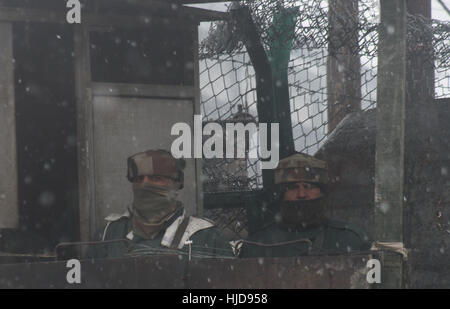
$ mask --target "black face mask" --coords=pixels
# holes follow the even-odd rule
[[[319,225],[323,224],[326,219],[325,214],[325,199],[322,197],[312,200],[283,201],[280,202],[281,223],[288,227],[299,229],[305,229],[319,226]]]

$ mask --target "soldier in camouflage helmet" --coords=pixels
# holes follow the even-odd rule
[[[100,258],[121,257],[125,255],[135,256],[145,254],[165,254],[169,253],[184,254],[189,254],[193,257],[204,257],[233,256],[231,246],[224,238],[221,231],[209,220],[185,215],[183,205],[177,199],[178,192],[183,186],[183,171],[185,163],[183,159],[175,159],[169,152],[162,150],[149,150],[129,157],[127,163],[128,167],[127,178],[132,183],[133,195],[133,202],[123,214],[112,214],[105,218],[106,226],[97,237],[102,243],[90,247],[88,251],[88,258]]]
[[[345,223],[328,219],[325,215],[325,201],[324,197],[328,180],[328,168],[326,162],[305,154],[297,153],[280,161],[274,172],[275,180],[275,191],[280,198],[278,202],[279,210],[274,222],[251,235],[248,240],[244,241],[240,254],[241,258],[258,257],[289,257],[316,254],[339,254],[370,249],[370,242],[368,236],[359,227]]]

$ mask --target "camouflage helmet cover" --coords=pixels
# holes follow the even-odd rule
[[[321,184],[326,184],[328,181],[328,167],[326,162],[305,154],[297,153],[281,160],[274,172],[275,176],[275,184],[289,183],[294,182],[305,182]]]
[[[183,180],[183,170],[186,162],[182,159],[175,159],[170,152],[163,150],[147,150],[130,156],[127,160],[127,177],[130,182],[134,182],[138,176],[162,176],[167,177],[179,182],[182,186]]]

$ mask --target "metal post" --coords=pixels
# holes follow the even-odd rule
[[[291,117],[288,77],[288,67],[293,41],[295,34],[296,18],[299,7],[287,9],[282,8],[275,14],[272,26],[270,30],[270,52],[270,62],[272,71],[274,103],[277,113],[277,117],[280,123],[280,160],[294,153],[295,149]]]
[[[78,158],[79,192],[80,234],[80,238],[83,242],[94,238],[96,230],[95,201],[94,171],[93,148],[93,137],[92,102],[91,98],[92,94],[90,86],[91,77],[89,47],[89,30],[87,26],[81,25],[74,26],[75,72],[75,80],[77,112],[77,136]]]
[[[251,59],[256,75],[258,121],[261,123],[274,123],[278,122],[276,109],[273,103],[274,98],[272,86],[272,72],[270,64],[264,48],[261,43],[258,33],[252,19],[250,11],[248,7],[243,7],[231,11],[233,18],[236,22],[239,30],[241,34],[248,53]],[[268,188],[272,186],[274,182],[273,170],[266,169],[262,171],[264,188]],[[270,125],[268,127],[268,136],[271,136]],[[270,149],[270,138],[268,142]]]
[[[378,61],[377,101],[377,122],[375,168],[375,241],[384,242],[403,243],[403,212],[404,152],[405,103],[406,81],[406,0],[381,0],[381,18]],[[402,258],[396,253],[386,253],[383,260],[382,283],[384,287],[395,288],[402,288]]]
[[[235,21],[251,59],[255,72],[256,77],[258,121],[261,123],[278,123],[276,108],[274,102],[272,75],[271,67],[265,51],[262,45],[248,7],[243,7],[231,11],[232,16]],[[247,207],[247,213],[249,228],[250,232],[254,231],[265,223],[273,218],[274,212],[274,205],[268,205],[268,211],[262,211],[262,205],[252,206]],[[267,169],[262,170],[263,185],[264,189],[270,189],[274,183],[274,174],[273,170]],[[268,136],[271,136],[271,126],[268,124]],[[268,147],[271,148],[271,142],[268,138]]]
[[[17,194],[17,165],[16,142],[16,121],[15,108],[14,85],[13,40],[12,23],[0,22],[0,68],[2,68],[0,74],[0,170],[2,174],[0,178],[0,228],[17,228],[19,223],[18,197]]]
[[[404,270],[407,287],[417,288],[424,287],[431,287],[438,284],[437,278],[443,276],[443,269],[447,268],[450,254],[442,249],[450,246],[449,234],[439,226],[441,216],[445,217],[441,211],[440,201],[444,193],[441,171],[439,147],[439,137],[443,134],[439,130],[437,105],[434,99],[435,92],[434,85],[434,59],[433,36],[431,18],[431,0],[408,0],[406,4],[408,14],[408,30],[406,80],[405,151],[405,244],[412,249],[408,259],[408,268]],[[447,153],[441,154],[447,158]]]
[[[192,50],[194,66],[194,70],[193,74],[195,94],[194,109],[194,115],[201,115],[200,102],[201,102],[200,79],[199,56],[199,51],[198,47],[199,43],[198,30],[198,24],[192,24],[192,29],[189,33],[189,39],[185,41],[187,46],[189,43],[190,45],[188,49]],[[202,216],[204,210],[203,189],[201,177],[202,173],[203,164],[203,160],[195,159],[195,177],[197,186],[196,187],[196,205],[193,211],[195,215]],[[185,79],[189,80],[192,77],[186,76]],[[188,57],[185,61],[191,61]],[[192,74],[192,72],[188,71],[187,74]],[[188,52],[185,54],[190,55]]]
[[[329,30],[328,53],[327,64],[328,128],[328,133],[331,133],[337,125],[347,114],[361,109],[361,79],[360,75],[361,67],[358,46],[358,0],[329,0]]]

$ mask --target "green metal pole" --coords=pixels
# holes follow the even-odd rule
[[[231,10],[232,17],[235,21],[248,53],[254,68],[256,77],[258,121],[262,123],[277,123],[278,121],[275,106],[273,103],[272,73],[270,64],[263,46],[260,41],[260,38],[248,7],[242,7],[238,9]],[[249,224],[250,233],[273,218],[273,214],[268,211],[262,211],[262,204],[257,207],[251,206],[247,208],[247,213]],[[263,185],[264,189],[270,189],[274,183],[274,174],[273,170],[267,169],[262,170]],[[268,136],[271,136],[271,126],[268,124]],[[271,148],[271,142],[268,138],[268,147]]]
[[[272,77],[274,101],[273,103],[277,112],[277,117],[279,121],[280,135],[280,159],[287,157],[295,151],[292,128],[288,76],[288,67],[295,34],[296,17],[298,11],[298,7],[294,8],[282,8],[275,13],[273,23],[269,33],[269,59],[272,71]]]

